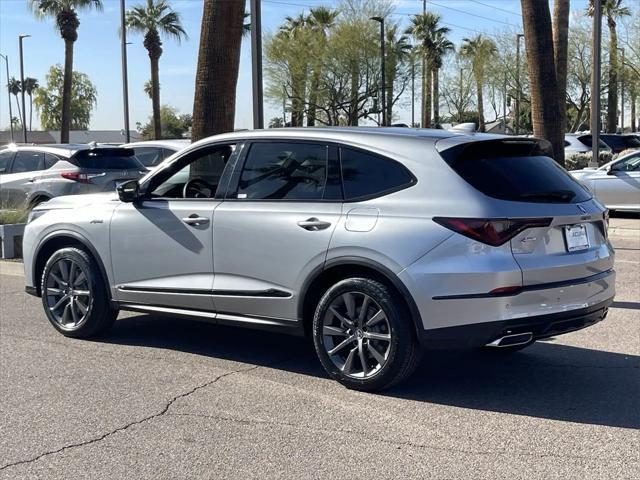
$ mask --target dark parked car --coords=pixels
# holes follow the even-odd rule
[[[632,134],[627,134],[623,135],[617,134],[600,134],[600,138],[610,147],[614,154],[616,154],[629,149],[640,149],[640,135]]]

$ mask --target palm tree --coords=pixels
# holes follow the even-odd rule
[[[195,84],[192,135],[193,141],[212,135],[234,130],[236,91],[239,69],[241,44],[244,28],[244,1],[204,0],[197,70]]]
[[[606,17],[609,31],[609,71],[608,88],[607,111],[607,120],[606,131],[609,133],[615,133],[617,129],[618,111],[618,76],[619,72],[618,57],[617,20],[624,16],[630,16],[631,12],[629,8],[622,5],[624,0],[602,0],[602,14]]]
[[[146,4],[138,5],[126,13],[126,27],[132,31],[144,34],[144,46],[147,50],[151,66],[152,102],[153,110],[154,132],[156,140],[161,138],[161,125],[159,69],[159,60],[162,53],[162,46],[161,35],[172,38],[179,42],[188,36],[182,26],[180,16],[177,12],[173,11],[167,0],[147,0]]]
[[[432,64],[433,84],[433,112],[434,124],[437,128],[439,124],[439,71],[442,67],[444,56],[455,50],[454,44],[441,32],[438,31],[434,39]]]
[[[326,48],[328,31],[335,25],[335,20],[339,12],[320,6],[322,7],[312,8],[307,19],[307,23],[311,31],[314,38],[317,51],[315,55],[316,60],[314,66],[309,91],[309,104],[307,116],[307,126],[314,126],[316,121],[316,115],[322,69],[322,60],[324,51]]]
[[[522,13],[523,21],[531,102],[531,110],[534,136],[548,140],[551,144],[554,158],[559,164],[564,165],[564,141],[563,128],[561,124],[559,93],[556,69],[556,60],[554,52],[551,16],[548,2],[544,0],[521,0]]]
[[[65,44],[65,59],[61,114],[61,143],[68,143],[71,124],[71,103],[73,68],[73,52],[74,44],[78,37],[78,28],[80,24],[77,12],[79,10],[94,8],[100,12],[103,8],[101,0],[28,0],[29,5],[38,18],[55,17],[57,28]]]
[[[36,89],[40,86],[37,79],[30,77],[24,78],[24,89],[25,93],[29,96],[30,101],[29,122],[29,131],[33,130],[32,129],[32,122],[33,100],[33,94]]]
[[[149,80],[144,83],[143,89],[145,93],[149,98],[149,99],[153,99],[153,88],[151,80]]]
[[[21,82],[14,77],[10,77],[7,87],[10,93],[15,96],[16,104],[18,111],[18,118],[21,124],[24,125],[23,120],[22,114],[20,109],[20,105],[18,99],[18,94],[22,92],[22,87]]]
[[[478,129],[481,133],[485,131],[483,100],[484,76],[485,68],[492,57],[498,52],[495,43],[490,39],[480,34],[470,38],[464,38],[460,51],[462,57],[471,60],[472,70],[476,82],[477,104],[479,122]]]
[[[411,45],[407,36],[398,34],[398,25],[393,24],[385,29],[385,47],[386,45],[385,55],[386,105],[383,107],[386,108],[386,117],[389,124],[392,120],[394,100],[394,85],[399,65],[406,60],[411,50]]]
[[[299,57],[299,61],[292,62],[290,68],[292,97],[291,106],[291,126],[303,126],[306,94],[308,62],[308,56],[304,55]],[[302,13],[295,17],[285,16],[285,22],[280,28],[278,35],[291,39],[296,44],[303,44],[306,40],[305,36],[308,32],[308,20]]]
[[[420,45],[420,50],[423,56],[422,109],[422,127],[427,128],[431,125],[432,82],[432,63],[434,56],[434,42],[437,37],[449,33],[449,29],[439,25],[441,19],[440,15],[430,12],[412,16],[411,25],[406,29],[405,33],[412,35]]]

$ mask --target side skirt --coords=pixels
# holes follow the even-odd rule
[[[267,317],[240,315],[224,312],[217,312],[194,310],[160,306],[128,303],[121,303],[116,306],[121,310],[138,312],[166,316],[186,318],[199,321],[216,324],[241,327],[278,332],[296,336],[304,336],[304,330],[301,322]]]

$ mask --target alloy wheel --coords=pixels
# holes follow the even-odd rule
[[[88,311],[91,304],[92,296],[88,275],[77,262],[68,258],[61,258],[52,266],[47,275],[46,282],[46,294],[47,304],[52,316],[62,329],[69,330],[75,329],[86,320]]]
[[[353,378],[370,378],[376,375],[384,366],[387,362],[391,345],[392,335],[389,321],[384,311],[376,301],[365,293],[353,291],[345,293],[335,298],[331,303],[324,316],[322,325],[323,345],[328,356],[334,364],[343,374]]]

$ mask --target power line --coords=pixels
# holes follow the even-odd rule
[[[521,17],[523,16],[520,13],[505,9],[492,5],[488,4],[475,0],[467,0],[474,3],[490,8],[504,12]]]
[[[488,17],[483,16],[468,12],[464,10],[437,3],[432,0],[429,0],[429,5],[434,5],[439,7],[444,8],[461,13],[497,23],[500,23],[514,28],[518,27],[510,23],[495,19]]]

